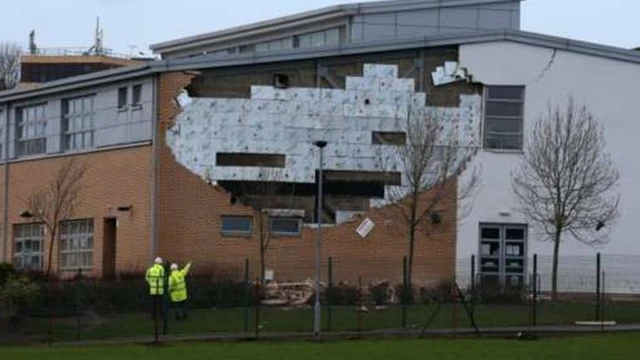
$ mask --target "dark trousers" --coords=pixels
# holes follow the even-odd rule
[[[186,301],[185,300],[181,301],[172,302],[172,307],[174,308],[175,316],[176,320],[186,320],[188,316],[185,306]]]
[[[163,295],[150,295],[151,304],[151,316],[153,320],[157,317],[158,321],[162,319],[163,309]]]

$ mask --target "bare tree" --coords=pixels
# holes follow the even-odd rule
[[[16,86],[20,79],[20,48],[16,43],[4,42],[0,42],[0,91],[3,90],[10,89]]]
[[[270,226],[271,216],[296,215],[290,208],[294,203],[293,198],[295,189],[292,184],[288,184],[282,181],[281,170],[277,168],[261,167],[258,173],[259,181],[244,185],[236,195],[243,204],[252,208],[256,220],[259,233],[260,281],[264,285],[266,266],[266,257],[271,237]]]
[[[601,231],[605,225],[610,225],[618,216],[619,195],[613,193],[618,183],[619,175],[615,165],[606,149],[606,144],[602,128],[585,105],[577,106],[570,96],[565,108],[549,106],[548,112],[535,124],[526,144],[522,164],[512,175],[512,186],[524,213],[535,227],[545,235],[544,240],[553,242],[552,289],[552,298],[556,300],[557,294],[558,259],[560,246],[564,234],[570,234],[578,241],[590,245],[595,245],[608,241],[608,231]]]
[[[386,149],[386,154],[381,155],[381,160],[386,163],[381,166],[387,171],[397,172],[401,174],[402,185],[388,187],[385,203],[389,204],[405,225],[408,247],[407,283],[411,285],[413,270],[415,242],[418,229],[427,228],[432,221],[438,222],[438,207],[446,200],[465,205],[464,201],[473,195],[479,184],[478,168],[469,169],[464,182],[458,180],[468,163],[477,152],[477,148],[472,144],[463,144],[459,138],[454,116],[441,109],[413,109],[410,105],[406,117],[397,124],[406,134],[404,141]],[[394,145],[381,139],[377,139],[380,144]]]
[[[49,244],[48,263],[46,273],[47,277],[51,274],[53,247],[54,243],[58,237],[58,230],[61,222],[71,219],[80,200],[81,192],[83,188],[82,179],[84,178],[87,168],[83,162],[74,158],[70,158],[63,161],[56,170],[50,183],[45,188],[37,190],[30,194],[26,202],[28,210],[36,221],[42,223],[49,238]]]

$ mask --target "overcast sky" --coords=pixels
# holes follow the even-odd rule
[[[96,18],[99,15],[104,32],[104,46],[122,53],[147,51],[150,44],[221,29],[336,4],[362,2],[345,0],[120,0],[3,0],[0,9],[0,40],[13,40],[26,47],[31,29],[36,29],[36,42],[39,47],[88,47],[92,44]],[[640,46],[640,22],[636,19],[640,11],[640,0],[524,0],[522,8],[522,29],[552,35],[628,48]]]

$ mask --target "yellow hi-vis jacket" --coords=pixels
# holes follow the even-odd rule
[[[178,302],[183,301],[187,299],[187,292],[185,278],[189,271],[191,264],[192,263],[188,263],[182,270],[172,270],[169,279],[169,289],[170,297],[172,302]]]
[[[154,264],[153,266],[147,269],[145,279],[149,285],[150,291],[150,295],[164,295],[164,269],[162,265],[158,264]]]

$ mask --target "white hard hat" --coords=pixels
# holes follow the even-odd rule
[[[178,264],[174,263],[172,263],[170,268],[172,269],[170,270],[178,270]]]
[[[154,261],[154,263],[159,264],[161,264],[163,261],[161,257],[156,257]]]

